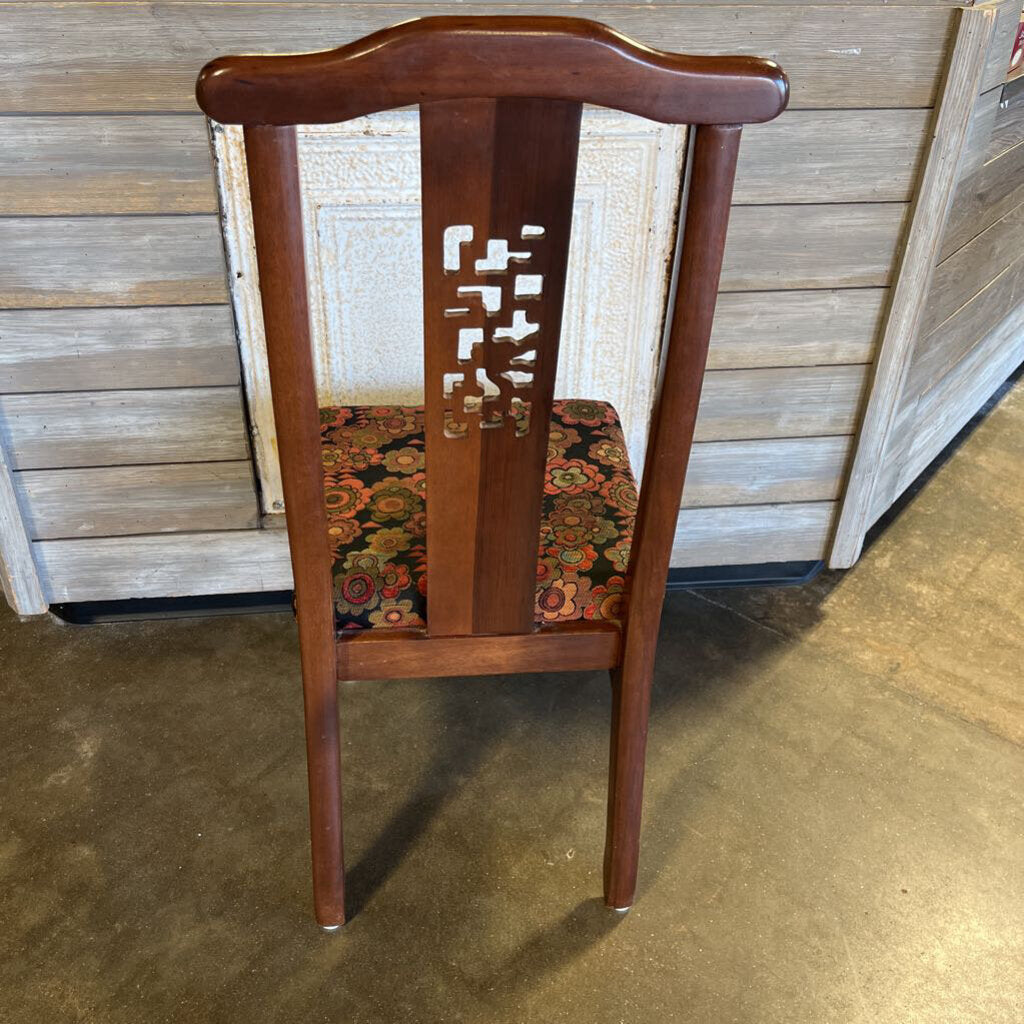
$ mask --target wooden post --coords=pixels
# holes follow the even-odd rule
[[[960,9],[956,39],[934,125],[933,139],[921,180],[880,346],[875,360],[869,399],[860,427],[855,455],[847,484],[829,562],[831,568],[848,568],[858,560],[870,521],[874,495],[889,444],[956,183],[960,158],[980,89],[995,13],[994,6]]]

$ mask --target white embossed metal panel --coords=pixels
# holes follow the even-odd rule
[[[329,126],[300,126],[298,132],[311,323],[320,404],[420,404],[423,400],[421,248],[419,205],[418,114],[414,111],[396,111]],[[672,249],[685,130],[607,111],[585,110],[583,118],[556,397],[587,397],[611,401],[620,413],[635,468],[641,469],[666,299],[667,268]],[[257,465],[266,512],[283,510],[269,387],[241,130],[212,126],[231,283]]]

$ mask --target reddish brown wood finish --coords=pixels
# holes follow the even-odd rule
[[[381,630],[353,631],[356,635],[342,638],[337,644],[339,678],[378,679],[413,677],[429,672],[431,676],[457,676],[559,671],[570,665],[576,670],[607,669],[618,665],[621,652],[621,633],[617,627],[606,624],[574,623],[571,628],[549,627],[524,635],[492,636],[428,637],[421,631],[400,632]]]
[[[444,101],[422,105],[420,119],[423,210],[426,443],[429,498],[427,505],[427,541],[430,554],[427,623],[431,636],[532,632],[544,470],[559,343],[581,109],[575,102],[512,99]],[[533,385],[514,392],[530,405],[528,434],[519,437],[511,419],[482,430],[479,416],[471,417],[464,437],[452,438],[444,435],[453,403],[443,399],[440,384],[445,373],[475,370],[456,359],[459,328],[481,328],[486,342],[474,347],[475,362],[493,382],[512,389],[501,373],[514,368],[509,358],[534,350]],[[532,254],[528,263],[510,263],[503,273],[474,274],[473,260],[486,254],[486,239],[506,239],[511,250]],[[462,246],[460,273],[445,273],[442,256],[444,229],[459,224],[473,225],[474,244]],[[511,325],[514,306],[540,327],[520,344],[488,340],[496,325]],[[477,295],[459,297],[457,289],[465,285],[501,288],[501,312],[487,316]],[[544,277],[540,298],[515,301],[514,288],[518,271]],[[521,238],[523,225],[543,226],[544,238]],[[452,308],[467,308],[464,316],[445,315]]]
[[[601,24],[576,18],[532,16],[441,16],[398,24],[335,50],[288,56],[223,56],[207,65],[200,74],[196,92],[200,107],[221,123],[253,124],[334,123],[382,110],[445,99],[506,98],[542,98],[600,105],[668,123],[712,124],[761,122],[772,119],[784,109],[789,95],[786,77],[774,62],[746,56],[711,57],[670,54],[650,49]]]
[[[304,698],[315,912],[319,924],[331,927],[345,922],[341,814],[340,759],[332,582],[319,436],[319,420],[309,335],[301,208],[294,127],[246,127],[245,143],[275,422],[279,446],[290,551],[293,567]]]
[[[637,874],[644,768],[651,683],[670,555],[694,430],[716,300],[740,136],[739,126],[700,126],[692,132],[690,170],[674,303],[652,415],[641,495],[627,581],[630,595],[622,664],[613,675],[613,707],[605,866],[605,898],[609,906],[623,908],[632,904]]]
[[[336,51],[301,56],[222,58],[204,68],[196,88],[201,107],[220,121],[244,123],[263,306],[295,583],[306,712],[315,903],[318,921],[329,926],[344,921],[336,679],[430,674],[449,675],[612,667],[613,705],[605,876],[605,902],[621,909],[632,902],[636,882],[650,689],[666,576],[699,400],[724,246],[741,123],[771,119],[786,106],[786,78],[773,63],[749,58],[697,58],[655,53],[595,23],[559,18],[427,18],[388,30]],[[421,103],[428,492],[428,634],[371,631],[336,639],[309,332],[294,127],[273,126],[339,120],[415,101]],[[581,102],[592,102],[662,120],[701,125],[691,133],[682,235],[628,578],[628,613],[622,630],[580,622],[552,629],[533,626],[532,601],[544,460],[563,296]],[[480,302],[457,295],[462,276],[445,274],[439,245],[447,226],[472,223],[475,242],[498,237],[532,252],[528,273],[544,275],[542,295],[529,306],[541,327],[531,388],[530,431],[520,437],[507,416],[493,429],[483,429],[471,410],[462,437],[452,437],[447,421],[462,414],[461,398],[440,399],[440,377],[459,369],[451,348],[458,321],[443,312]],[[492,377],[509,365],[494,343],[472,357]],[[524,224],[544,227],[542,243],[516,236]],[[477,287],[508,281],[489,271],[472,280]]]

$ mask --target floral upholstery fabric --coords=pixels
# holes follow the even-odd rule
[[[424,627],[429,600],[425,508],[427,497],[423,407],[387,407],[321,408],[321,434],[325,481],[325,498],[333,560],[334,596],[337,629]],[[574,620],[621,621],[624,601],[624,583],[637,504],[637,492],[617,415],[609,404],[583,400],[555,402],[549,435],[541,530],[539,537],[535,619],[542,624]]]

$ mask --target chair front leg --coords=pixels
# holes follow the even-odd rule
[[[628,650],[623,665],[611,672],[612,694],[612,709],[607,826],[604,865],[604,895],[606,906],[618,910],[629,910],[634,900],[638,867],[645,760],[653,666],[647,657],[631,657]]]
[[[334,930],[345,922],[343,848],[337,672],[332,638],[329,658],[323,644],[316,645],[306,638],[301,642],[309,798],[314,905],[317,922],[325,929]]]

